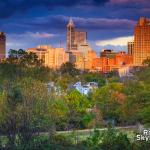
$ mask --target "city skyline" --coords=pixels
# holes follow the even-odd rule
[[[33,47],[37,45],[44,44],[50,44],[54,46],[59,47],[61,40],[61,45],[66,48],[66,24],[71,16],[74,21],[75,25],[80,29],[88,32],[88,38],[89,42],[95,51],[99,52],[103,48],[109,48],[117,50],[127,50],[127,41],[131,41],[133,34],[135,25],[140,16],[149,17],[149,4],[148,0],[141,1],[139,0],[122,0],[124,1],[116,0],[106,0],[102,1],[98,0],[84,1],[79,0],[71,3],[67,0],[62,0],[53,2],[48,0],[42,1],[37,1],[33,0],[29,2],[22,0],[17,0],[13,4],[11,0],[4,1],[6,2],[1,2],[0,7],[2,11],[0,15],[0,30],[6,32],[7,36],[7,49],[12,48],[16,49],[19,48],[27,49],[29,47]],[[110,46],[107,45],[110,44]]]

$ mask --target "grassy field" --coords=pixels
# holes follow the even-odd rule
[[[87,130],[80,130],[68,131],[64,131],[56,132],[57,141],[59,138],[60,142],[62,138],[64,139],[65,137],[66,141],[71,141],[71,143],[76,144],[79,142],[86,140],[88,137],[92,136],[95,130],[95,129],[85,129]],[[123,133],[123,134],[127,134],[127,135],[130,140],[134,140],[135,135],[135,131],[137,130],[130,128],[132,129],[128,128],[122,129],[124,128],[120,128],[118,129],[114,129],[116,130]],[[6,136],[0,136],[0,143],[1,141],[0,145],[3,146],[7,144],[8,140]],[[38,136],[38,138],[43,139],[49,139],[49,133],[47,132],[45,133],[40,133],[42,134]],[[102,133],[106,132],[107,128],[103,128],[103,129],[96,129],[97,130],[99,130],[100,133]]]
[[[92,135],[93,135],[94,131],[94,129],[90,129],[86,130],[79,130],[69,131],[61,132],[57,132],[57,135],[62,135],[67,137],[73,141],[73,142],[78,143],[76,142],[85,140]],[[129,139],[134,140],[135,136],[136,130],[132,128],[130,129],[131,128],[122,129],[124,128],[119,129],[121,128],[117,129],[114,130],[124,133],[122,134],[127,134],[127,135]],[[101,131],[99,132],[101,133],[105,132],[107,129],[105,128],[103,129],[95,129],[97,130]]]

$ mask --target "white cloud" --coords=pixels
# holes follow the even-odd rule
[[[45,45],[49,43],[50,41],[50,39],[54,38],[60,35],[56,34],[55,34],[44,32],[26,32],[24,33],[11,33],[7,35],[7,39],[6,46],[8,50],[11,49],[18,49],[23,48],[21,49],[26,49],[33,46],[33,47],[39,45],[45,44]]]
[[[133,41],[133,36],[128,36],[124,37],[120,37],[106,40],[98,41],[96,41],[96,46],[109,46],[107,45],[116,46],[127,46],[127,43],[131,41]]]
[[[9,42],[8,43],[7,41],[6,46],[10,47],[8,46],[23,46],[25,44],[21,43]]]
[[[12,39],[17,39],[20,38],[18,39],[29,38],[52,38],[58,36],[58,34],[55,34],[43,32],[24,32],[26,33],[16,34],[8,34],[8,38],[9,37]]]
[[[57,36],[54,34],[47,33],[43,32],[45,33],[40,33],[38,32],[34,33],[28,32],[28,36],[29,35],[34,38],[51,38]]]

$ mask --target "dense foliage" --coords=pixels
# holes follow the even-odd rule
[[[56,70],[53,70],[43,66],[41,60],[38,60],[37,56],[33,53],[28,53],[20,49],[21,50],[10,50],[8,59],[0,63],[0,134],[2,135],[0,139],[1,149],[22,149],[26,150],[34,149],[38,150],[51,149],[66,149],[113,150],[131,150],[129,149],[138,150],[145,147],[145,150],[149,145],[149,143],[139,143],[135,141],[130,141],[127,135],[113,130],[109,130],[103,133],[96,131],[88,138],[75,143],[71,141],[71,137],[56,134],[57,131],[63,131],[101,127],[106,127],[109,125],[118,126],[135,125],[139,123],[149,127],[150,123],[150,69],[149,65],[134,74],[135,80],[126,79],[123,83],[115,73],[105,76],[99,73],[93,73],[85,71],[81,71],[76,69],[74,64],[68,63],[62,65],[60,69]],[[98,82],[98,88],[94,90],[88,95],[84,95],[74,89],[68,89],[70,85],[80,81],[83,83],[92,82]],[[49,91],[47,86],[50,82],[54,84],[54,88]]]

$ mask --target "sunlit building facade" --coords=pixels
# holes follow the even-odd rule
[[[113,58],[116,54],[117,53],[110,49],[103,49],[100,53],[100,57],[102,57]]]
[[[92,68],[93,58],[94,60],[97,56],[95,52],[90,46],[87,42],[87,32],[76,30],[75,26],[72,19],[70,18],[69,22],[67,26],[67,49],[66,54],[67,52],[69,56],[69,60],[72,64],[73,62],[77,68],[81,70],[92,70]]]
[[[72,50],[69,55],[70,57],[70,62],[75,64],[76,68],[80,69],[81,70],[90,70],[90,72],[93,68],[93,58],[94,60],[97,56],[95,52],[96,51],[90,50],[85,53],[82,52],[77,50]]]
[[[134,33],[134,45],[133,58],[133,62],[135,66],[141,66],[143,62],[146,58],[150,57],[150,19],[142,17],[141,17],[138,22],[135,28]]]
[[[112,50],[112,54],[108,53],[110,54],[102,57],[101,57],[93,59],[93,70],[102,71],[100,72],[107,73],[114,70],[119,70],[117,69],[127,66],[125,67],[130,66],[132,66],[133,62],[133,57],[131,55],[127,54],[125,53],[127,52],[122,51],[115,54],[114,53]],[[105,54],[107,53],[106,51]]]
[[[69,22],[67,26],[67,51],[76,50],[78,50],[78,46],[81,44],[83,44],[87,43],[87,32],[76,30],[75,26],[72,19],[70,18]]]
[[[134,41],[130,42],[128,42],[128,53],[129,55],[133,55],[134,49]]]
[[[58,68],[64,63],[68,61],[69,61],[69,59],[68,55],[63,48],[54,48],[50,46],[46,45],[42,45],[40,46],[39,46],[35,48],[30,48],[26,51],[31,52],[32,52],[36,54],[40,60],[41,59],[43,62],[44,66],[46,66],[50,68],[56,69]]]

